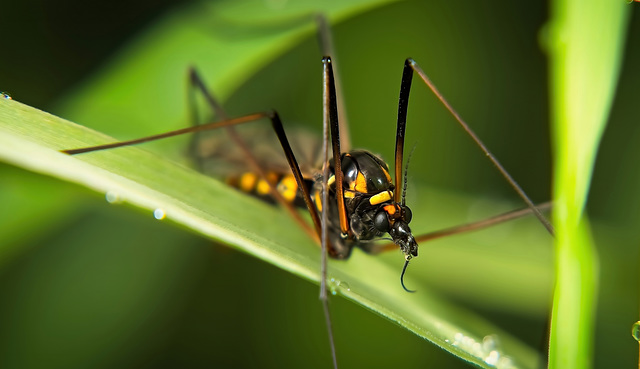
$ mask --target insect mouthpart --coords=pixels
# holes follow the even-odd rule
[[[395,207],[398,211],[396,217],[391,227],[388,232],[392,238],[394,243],[397,244],[405,255],[405,261],[400,278],[403,289],[408,292],[416,292],[413,290],[409,290],[404,283],[404,275],[411,259],[418,256],[418,245],[408,225],[412,218],[411,210],[406,205],[396,204]]]
[[[384,205],[374,218],[374,227],[379,231],[389,233],[394,243],[399,246],[401,250],[409,259],[418,256],[418,245],[410,229],[409,224],[412,219],[412,213],[409,207],[401,203]]]
[[[418,245],[413,236],[410,228],[407,221],[402,220],[396,220],[393,225],[389,232],[394,242],[399,246],[401,250],[409,259],[418,256]]]

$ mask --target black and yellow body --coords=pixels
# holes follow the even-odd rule
[[[399,231],[410,232],[408,225],[411,219],[411,212],[408,207],[394,202],[394,193],[395,187],[390,176],[388,166],[382,159],[368,151],[362,150],[354,150],[341,156],[343,194],[349,227],[348,234],[343,234],[340,226],[337,202],[335,160],[330,160],[330,175],[328,181],[329,192],[328,213],[329,255],[334,258],[345,259],[349,257],[354,247],[358,247],[367,252],[376,252],[375,240],[393,231],[395,223],[404,223]],[[269,192],[269,184],[255,173],[247,172],[240,175],[227,178],[226,182],[244,192],[251,194],[271,203],[275,203]],[[269,171],[266,179],[271,182],[286,201],[300,207],[304,207],[303,192],[299,190],[297,183],[292,175]],[[323,176],[317,175],[315,180],[305,179],[305,184],[310,190],[311,198],[319,214],[324,211],[321,199]],[[417,257],[417,250],[410,255]]]
[[[345,235],[341,230],[338,213],[335,169],[335,160],[330,161],[330,176],[328,182],[329,190],[328,213],[328,230],[330,243],[329,254],[332,258],[345,259],[349,257],[354,246],[358,247],[367,252],[377,252],[374,241],[393,231],[401,223],[405,223],[402,228],[410,232],[407,224],[411,219],[411,212],[408,207],[394,202],[394,194],[395,186],[391,179],[387,164],[377,156],[368,151],[362,150],[355,150],[341,155],[342,183],[346,215],[349,222],[349,230]],[[316,182],[312,191],[314,202],[319,212],[324,210],[320,200],[321,188],[321,182]],[[417,251],[411,256],[417,256]]]
[[[272,171],[266,173],[267,179],[262,179],[258,174],[251,172],[245,172],[238,176],[231,176],[226,178],[225,182],[231,186],[236,188],[244,192],[255,196],[270,203],[278,203],[271,195],[269,181],[281,195],[283,199],[292,204],[299,207],[305,207],[305,203],[302,197],[302,193],[299,188],[294,176],[289,173],[283,173]],[[311,186],[313,180],[306,180],[306,185]]]
[[[322,245],[324,230],[328,233],[328,255],[338,259],[347,259],[355,246],[367,252],[376,252],[390,248],[378,247],[372,242],[387,235],[406,257],[401,279],[410,259],[417,256],[418,245],[408,225],[411,220],[411,210],[405,205],[406,177],[402,175],[404,141],[409,91],[415,63],[410,58],[405,61],[400,93],[394,162],[395,168],[393,179],[385,162],[372,153],[362,150],[347,150],[342,153],[334,76],[330,57],[323,57],[323,96],[325,133],[322,145],[299,134],[288,133],[293,140],[288,139],[279,116],[275,111],[251,114],[229,119],[194,70],[189,71],[191,82],[202,94],[221,120],[127,141],[78,149],[62,150],[68,154],[73,155],[131,145],[189,133],[195,133],[190,149],[203,174],[217,174],[239,189],[268,201],[281,203],[318,243]],[[264,134],[239,135],[235,128],[246,123],[268,118],[282,148],[277,148],[267,142]],[[291,205],[303,205],[308,209],[314,228],[308,226]],[[329,175],[319,173],[328,155],[329,140],[333,159],[329,160]],[[215,134],[215,129],[225,128],[227,135]],[[327,185],[327,199],[322,201],[323,189]]]
[[[355,246],[370,253],[393,249],[396,245],[404,255],[405,262],[400,277],[401,286],[407,291],[403,278],[410,260],[418,255],[418,244],[409,226],[413,216],[405,201],[407,179],[404,167],[404,145],[409,94],[414,70],[418,74],[499,169],[553,235],[553,228],[520,188],[437,91],[412,58],[405,61],[401,82],[395,147],[393,180],[386,162],[366,150],[349,150],[348,138],[341,142],[334,74],[330,56],[321,60],[323,64],[323,140],[321,144],[300,134],[286,134],[279,116],[275,111],[250,114],[235,118],[229,118],[195,71],[190,69],[190,81],[203,96],[220,120],[132,140],[84,148],[61,150],[68,154],[73,155],[131,145],[189,133],[195,133],[190,149],[197,164],[203,172],[225,178],[230,185],[269,202],[280,203],[323,249],[326,245],[328,255],[336,259],[348,259]],[[240,135],[235,128],[246,123],[268,118],[281,147],[270,145],[263,134]],[[325,254],[322,254],[321,283],[321,298],[324,303],[325,319],[330,322],[326,300],[327,267]],[[452,234],[484,227],[514,216],[495,217],[501,220],[482,221],[437,234]],[[292,205],[306,207],[314,226],[309,225]],[[391,240],[394,245],[377,245],[375,241],[383,239]],[[423,235],[419,238],[421,242],[436,236]],[[228,135],[216,133],[222,127]],[[335,350],[333,350],[334,366],[336,366]],[[323,174],[319,168],[328,169]],[[197,105],[192,101],[192,110]]]
[[[321,228],[320,215],[327,211],[326,226],[328,237],[328,252],[331,257],[339,259],[347,259],[355,246],[369,252],[374,252],[379,250],[372,241],[381,237],[386,233],[405,255],[405,270],[410,259],[418,255],[418,245],[408,224],[411,220],[411,211],[405,204],[404,195],[406,188],[397,188],[405,179],[402,174],[404,141],[408,100],[414,61],[406,59],[401,87],[396,138],[395,162],[395,179],[391,178],[387,164],[381,159],[368,151],[358,150],[344,152],[340,150],[340,129],[338,119],[337,102],[333,69],[330,57],[324,57],[323,62],[325,121],[328,125],[330,132],[333,157],[329,163],[329,176],[317,175],[313,178],[313,187],[308,187],[309,175],[303,175],[277,115],[272,116],[272,125],[279,139],[291,170],[301,191],[295,191],[301,197],[309,211],[315,226],[318,238],[321,238]],[[289,204],[294,201],[292,186],[281,186],[289,196],[285,194],[278,188],[280,183],[275,179],[271,183],[276,184],[276,189]],[[328,201],[322,202],[322,192],[325,181],[328,188]]]

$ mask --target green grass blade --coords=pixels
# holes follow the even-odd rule
[[[168,221],[177,223],[205,236],[225,243],[307,279],[318,281],[319,252],[313,242],[280,210],[238,192],[215,180],[134,147],[72,157],[56,152],[60,148],[76,147],[112,141],[107,137],[14,101],[3,101],[0,105],[0,158],[9,163],[87,186],[101,192],[116,193],[121,201],[146,209],[150,217],[155,209],[162,209]],[[506,333],[461,308],[452,305],[431,292],[427,286],[418,282],[421,274],[417,270],[408,279],[408,284],[419,288],[419,293],[407,294],[399,286],[399,260],[396,254],[390,257],[375,257],[356,252],[348,262],[331,262],[330,274],[336,292],[393,321],[463,359],[488,368],[501,358],[517,367],[535,368],[540,360],[535,351],[521,344]],[[486,337],[498,337],[500,344],[487,343],[494,339]],[[276,226],[271,219],[281,219]]]
[[[555,197],[554,220],[558,233],[556,253],[556,286],[553,309],[550,348],[550,368],[591,368],[592,345],[594,341],[594,322],[595,306],[598,284],[598,262],[587,221],[583,214],[595,158],[601,136],[607,121],[617,82],[621,61],[629,10],[625,1],[612,2],[606,1],[587,2],[568,0],[553,1],[549,46],[551,57],[551,81],[555,151]]]
[[[497,310],[535,315],[544,308],[550,283],[547,247],[550,242],[534,221],[501,226],[488,231],[422,245],[421,257],[415,260],[408,271],[407,286],[418,289],[416,294],[407,294],[398,286],[402,258],[396,254],[369,256],[357,251],[349,261],[329,263],[335,292],[381,315],[467,361],[486,367],[494,365],[534,368],[541,361],[536,351],[470,312],[452,304],[433,291],[438,288],[468,296]],[[184,95],[186,66],[196,65],[219,97],[225,100],[231,95],[257,72],[270,67],[271,60],[314,34],[314,27],[307,17],[316,4],[289,1],[290,8],[265,10],[256,6],[265,3],[228,1],[173,12],[127,47],[122,53],[59,105],[58,114],[124,140],[186,126]],[[318,281],[319,250],[282,211],[237,192],[212,179],[167,160],[184,152],[184,144],[159,143],[163,156],[151,154],[145,150],[159,151],[152,145],[67,158],[56,150],[115,141],[15,102],[1,102],[0,107],[0,157],[9,163],[87,186],[101,192],[115,194],[123,202],[139,206],[149,219],[155,209],[163,209],[170,223],[176,223],[200,235],[214,239],[309,280]],[[356,138],[370,144],[375,140],[390,141],[396,107],[398,78],[403,59],[411,55],[430,64],[437,59],[438,44],[455,45],[456,38],[448,41],[440,32],[428,31],[425,44],[406,46],[405,41],[421,38],[417,32],[401,37],[390,34],[366,34],[376,44],[370,48],[375,55],[361,59],[361,54],[351,55],[352,71],[372,67],[352,88],[367,99],[360,110],[371,113],[377,97],[388,102],[389,117],[354,118]],[[422,198],[420,205],[411,205],[414,213],[413,229],[422,232],[461,223],[471,212],[480,218],[512,207],[433,190],[419,183],[410,185],[410,196]],[[440,25],[434,29],[449,29],[448,19],[429,7],[430,22],[418,17],[408,23],[407,17],[419,13],[406,3],[397,10],[384,8],[371,20],[367,29],[382,31],[390,16],[402,20],[402,29],[414,24]],[[257,89],[256,95],[269,95],[280,89],[302,90],[287,79],[303,64],[318,69],[317,80],[306,84],[320,88],[317,45],[305,52],[313,57],[277,71],[275,81]],[[423,105],[424,86],[414,87],[411,135],[426,137],[442,118],[433,118],[434,108],[426,108],[428,119],[415,114]],[[334,22],[386,2],[337,1],[320,4]],[[261,103],[244,95],[247,107],[241,108],[226,100],[226,107],[235,115],[277,107],[281,112],[288,104]],[[385,54],[395,47],[392,64],[380,64],[380,45],[385,45]],[[457,73],[463,68],[451,68],[452,63],[463,61],[468,57],[450,55],[443,69]],[[371,84],[375,75],[376,94],[364,94],[357,88]],[[390,70],[391,87],[382,84],[382,70]],[[413,169],[421,169],[424,151],[412,160]],[[388,128],[390,133],[370,129],[373,120]],[[360,45],[363,37],[357,35],[347,44]],[[252,271],[240,268],[233,273],[251,275]],[[304,105],[299,97],[288,105]],[[314,97],[312,104],[319,110],[319,100]],[[454,146],[457,154],[467,146]],[[121,328],[125,336],[134,328]],[[448,139],[436,139],[449,146]],[[236,295],[225,297],[236,302]],[[314,128],[318,122],[308,119]]]

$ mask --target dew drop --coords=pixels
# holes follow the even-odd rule
[[[330,293],[334,296],[338,294],[340,290],[345,291],[350,291],[350,287],[348,283],[337,279],[332,277],[333,278],[330,278],[327,285],[328,285],[328,289]]]
[[[154,218],[158,220],[162,220],[166,218],[166,213],[163,209],[157,208],[159,209],[155,209],[153,213]]]
[[[454,340],[453,345],[459,345],[464,337],[463,334],[458,332],[454,336]]]
[[[482,357],[484,356],[484,352],[482,349],[482,345],[481,343],[474,340],[475,339],[470,338],[470,343],[471,353],[475,355],[477,357]]]
[[[4,99],[11,100],[12,100],[12,98],[8,93],[0,91],[0,97]]]
[[[453,346],[455,346],[465,351],[469,354],[483,361],[490,366],[500,369],[514,369],[513,363],[510,358],[504,355],[500,348],[500,341],[499,336],[493,334],[485,336],[480,340],[473,337],[462,332],[458,332],[453,335],[453,339],[449,338],[445,339],[445,342]]]
[[[337,290],[339,283],[335,278],[330,278],[328,285],[329,292],[333,295],[337,295]]]
[[[497,336],[493,335],[488,335],[483,338],[482,344],[482,348],[484,352],[489,352],[496,349],[498,345],[498,341]]]
[[[500,357],[496,366],[499,369],[511,369],[515,368],[513,361],[509,357],[505,356],[501,356],[503,357]]]
[[[338,282],[338,285],[342,290],[346,291],[350,291],[350,287],[348,283],[346,282]]]
[[[640,321],[636,321],[632,326],[631,333],[633,338],[638,341],[640,342]]]
[[[489,364],[490,365],[495,366],[498,364],[500,357],[500,356],[499,352],[495,350],[491,350],[484,358],[485,363]]]
[[[120,203],[122,200],[117,192],[113,191],[108,191],[105,196],[106,201],[111,204],[113,204]]]

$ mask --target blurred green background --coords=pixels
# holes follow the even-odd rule
[[[328,367],[330,363],[327,340],[316,286],[259,261],[175,227],[155,221],[150,215],[126,206],[108,205],[101,194],[2,164],[0,182],[0,232],[0,366],[12,368],[211,367]],[[541,49],[548,4],[499,1],[464,4],[434,1],[393,3],[365,11],[336,23],[333,29],[354,145],[392,157],[397,98],[403,60],[409,55],[418,61],[446,96],[536,202],[550,199],[550,161],[546,57]],[[174,84],[150,90],[148,99],[130,102],[135,111],[107,101],[90,101],[95,83],[121,85],[121,97],[136,87],[136,78],[104,81],[157,33],[157,21],[181,12],[183,21],[200,22],[194,3],[165,1],[93,4],[70,2],[25,1],[2,4],[0,18],[4,30],[0,86],[17,100],[124,139],[188,125],[185,109],[174,114],[181,118],[138,124],[134,118],[154,109],[154,96],[166,93],[184,102],[186,65],[176,65],[169,52],[163,60],[148,61],[159,68],[158,79],[172,79]],[[596,334],[595,367],[630,367],[637,359],[636,343],[629,335],[631,323],[638,319],[637,264],[640,172],[635,165],[640,158],[635,87],[640,82],[635,69],[640,53],[635,36],[640,30],[640,19],[632,17],[625,61],[611,119],[598,159],[588,208],[601,261],[601,281]],[[481,250],[487,261],[464,260],[464,253],[448,252],[435,244],[427,253],[423,247],[421,267],[431,269],[433,288],[537,348],[544,339],[553,270],[552,249],[534,250],[543,256],[530,262],[540,273],[536,291],[518,290],[519,279],[506,280],[518,293],[498,298],[477,287],[489,268],[509,269],[500,249]],[[518,202],[504,181],[418,81],[413,82],[407,143],[418,145],[410,166],[410,180],[444,188],[456,194]],[[321,122],[319,50],[312,33],[298,44],[282,52],[265,66],[247,72],[247,82],[223,92],[226,108],[234,115],[276,108],[288,125],[306,125],[317,132]],[[331,299],[339,359],[343,367],[469,367],[464,362],[404,330],[340,298]],[[216,33],[240,41],[299,25],[296,18],[257,22],[222,17],[210,21]],[[185,151],[184,140],[150,147],[177,161]],[[92,116],[92,105],[117,111],[117,119]],[[221,61],[201,59],[191,61],[206,72],[206,64]],[[429,201],[410,191],[408,200]],[[437,218],[437,214],[414,214],[414,218]],[[499,288],[487,281],[487,291]],[[286,2],[269,2],[276,8]],[[513,244],[514,254],[523,245]]]

